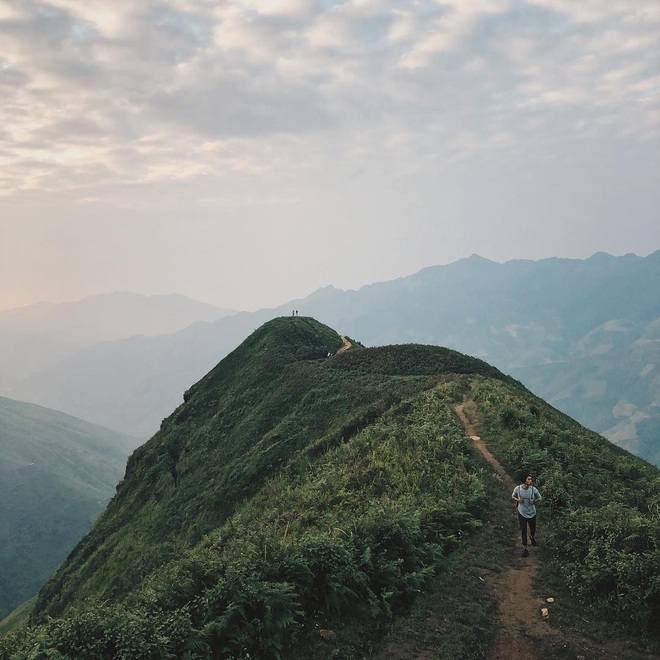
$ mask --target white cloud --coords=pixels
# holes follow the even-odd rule
[[[444,196],[435,193],[438,181],[454,181],[448,196],[490,176],[486,171],[559,161],[569,148],[588,160],[589,145],[607,154],[620,139],[651,169],[660,129],[660,5],[654,0],[584,0],[421,0],[410,3],[385,0],[150,0],[137,3],[109,3],[103,0],[10,0],[0,5],[0,192],[3,210],[48,207],[53,196],[85,208],[159,209],[190,204],[190,214],[207,212],[215,203],[224,209],[254,208],[251,197],[280,205],[312,204],[315,193],[366,209],[365,190],[385,196],[396,190],[414,190],[439,209]],[[460,218],[477,203],[468,192],[447,207]],[[401,206],[394,200],[382,211],[386,216]]]
[[[260,140],[281,132],[312,135],[341,125],[372,132],[379,122],[390,131],[417,125],[421,131],[434,124],[439,108],[446,122],[464,123],[466,109],[488,127],[491,113],[544,107],[607,108],[615,115],[626,117],[625,97],[631,92],[639,96],[653,94],[657,68],[648,21],[628,27],[610,24],[631,15],[626,3],[607,4],[533,0],[525,5],[503,1],[419,3],[403,9],[399,3],[347,2],[325,7],[309,0],[256,0],[220,4],[194,1],[162,3],[148,2],[130,6],[75,0],[52,0],[45,13],[33,5],[12,5],[13,15],[21,15],[7,35],[1,80],[13,76],[17,83],[7,97],[14,106],[27,110],[6,123],[16,158],[31,152],[33,140],[49,138],[66,146],[48,162],[63,167],[101,161],[111,150],[84,148],[101,133],[107,141],[121,141],[137,160],[162,157],[158,151],[145,152],[138,141],[154,132],[179,131],[188,141],[196,135]],[[564,37],[544,32],[543,13],[515,23],[524,6],[562,16],[573,25],[603,21],[609,24],[600,33],[567,31]],[[653,3],[644,3],[640,15],[656,16]],[[165,173],[169,169],[156,166],[149,171]]]

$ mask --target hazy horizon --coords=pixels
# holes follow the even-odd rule
[[[219,308],[223,306],[208,301],[188,296],[177,291],[173,291],[165,293],[143,293],[138,291],[120,290],[101,291],[76,298],[57,300],[40,300],[18,306],[0,307],[0,312],[43,304],[61,304],[76,303],[87,298],[102,296],[127,294],[148,297],[153,297],[175,295],[180,295],[200,303],[213,305]],[[323,288],[330,287],[345,291],[355,291],[375,284],[389,282],[397,277],[388,279],[362,283],[355,287],[348,288],[336,287],[331,282],[327,285],[318,287],[300,296],[287,298],[273,304],[251,309],[235,309],[236,312],[255,312],[261,309],[274,308],[299,299],[304,299]],[[474,256],[483,257],[475,254],[460,258],[447,264],[432,264],[423,267],[413,273],[405,274],[398,277],[404,277],[416,274],[425,268],[449,265],[463,259],[468,259]],[[539,261],[545,259],[573,259],[582,260],[587,259],[599,253],[595,252],[587,257],[545,257],[541,259],[527,261]],[[652,250],[645,254],[628,253],[620,255],[614,255],[610,253],[605,253],[613,257],[632,255],[644,258],[658,250]],[[501,264],[505,264],[511,261],[521,260],[526,261],[525,257],[503,261],[489,260]]]
[[[652,0],[624,3],[554,0],[423,0],[406,6],[390,0],[146,0],[138,5],[109,5],[99,0],[46,0],[36,3],[8,0],[0,10],[0,89],[4,101],[0,105],[0,310],[46,301],[61,302],[116,290],[147,295],[177,293],[221,307],[252,311],[304,297],[323,286],[355,289],[477,254],[500,263],[514,259],[587,258],[598,252],[647,255],[660,248],[660,50],[660,5]]]

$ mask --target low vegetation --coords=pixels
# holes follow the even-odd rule
[[[592,631],[602,622],[620,629],[658,635],[657,622],[660,615],[660,470],[608,442],[530,395],[525,397],[493,380],[479,382],[471,394],[477,407],[482,432],[492,449],[511,474],[531,471],[544,495],[543,517],[547,532],[546,549],[551,551],[543,579],[550,581],[556,574],[581,611],[577,620],[584,629]]]
[[[600,611],[623,630],[642,632],[652,641],[651,617],[657,614],[658,592],[657,505],[657,470],[576,425],[485,363],[445,349],[418,346],[353,349],[334,356],[342,341],[337,334],[311,319],[279,318],[257,331],[186,394],[185,402],[164,424],[160,432],[133,455],[117,494],[94,528],[40,594],[28,627],[0,638],[0,657],[103,658],[364,658],[377,653],[384,640],[404,639],[401,616],[414,627],[426,615],[418,608],[435,609],[438,658],[483,657],[494,632],[491,595],[477,575],[481,567],[493,568],[499,560],[504,533],[492,517],[501,505],[493,475],[477,457],[453,408],[467,395],[473,399],[483,434],[511,470],[533,469],[547,500],[543,523],[551,530],[552,560],[563,572],[565,587],[584,603],[601,594]],[[603,483],[591,493],[565,468],[569,464]],[[466,540],[483,542],[472,563],[466,560]],[[614,570],[609,564],[620,542],[626,548]],[[646,504],[630,505],[631,493],[646,495]],[[575,535],[578,526],[586,525],[590,536]]]

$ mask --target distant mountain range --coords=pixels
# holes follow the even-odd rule
[[[0,394],[12,396],[15,383],[50,368],[67,359],[83,348],[101,342],[119,340],[135,336],[154,336],[181,330],[196,322],[211,322],[233,313],[234,310],[219,308],[175,294],[148,296],[125,292],[118,292],[87,297],[77,302],[61,303],[42,303],[0,312]]]
[[[483,359],[522,381],[532,391],[585,425],[660,466],[660,256],[660,250],[644,258],[633,255],[618,257],[599,253],[586,260],[554,259],[497,263],[475,256],[449,265],[427,268],[409,277],[348,292],[324,289],[299,304],[302,309],[372,345],[407,342],[420,342],[443,345]]]
[[[136,439],[96,426],[62,413],[0,397],[0,619],[25,600],[35,595],[42,584],[63,560],[81,537],[87,532],[114,492],[116,484],[123,476],[128,455],[137,445]]]
[[[586,260],[567,259],[521,260],[500,264],[475,256],[444,266],[429,267],[411,276],[346,292],[327,286],[307,298],[253,313],[242,312],[155,337],[134,337],[89,345],[36,369],[37,349],[25,375],[6,384],[8,395],[36,402],[121,431],[148,437],[180,401],[183,392],[263,322],[296,309],[371,345],[417,342],[445,346],[483,359],[515,377],[564,412],[648,460],[660,465],[660,289],[660,250],[646,257],[628,255],[618,258],[601,252]]]

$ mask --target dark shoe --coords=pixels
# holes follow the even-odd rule
[[[528,548],[525,547],[523,550],[522,555],[522,557],[527,557],[529,554]]]
[[[534,547],[538,547],[538,544],[535,539],[532,539],[531,545]]]

